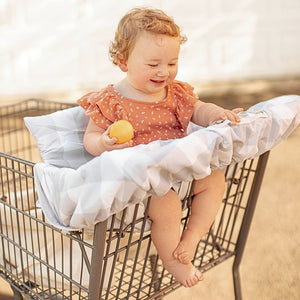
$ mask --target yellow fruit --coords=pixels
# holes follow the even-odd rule
[[[125,120],[120,120],[116,122],[112,125],[112,126],[109,133],[110,137],[111,138],[115,137],[119,140],[115,143],[119,144],[123,144],[122,143],[128,142],[132,139],[134,134],[134,130],[133,127],[129,121]]]

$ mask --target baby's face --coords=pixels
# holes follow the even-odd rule
[[[132,87],[138,91],[148,95],[152,95],[154,97],[165,94],[165,87],[175,79],[178,69],[178,59],[180,47],[180,39],[161,34],[155,34],[144,31],[139,36],[133,49],[132,50],[126,63],[127,71],[127,78]]]

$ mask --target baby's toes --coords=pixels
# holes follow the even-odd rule
[[[190,279],[189,277],[186,281],[186,283],[185,287],[191,287],[196,285],[201,281],[203,280],[203,274],[198,270],[197,269],[195,273]]]
[[[173,257],[181,263],[185,264],[189,264],[191,261],[192,260],[189,253],[187,252],[181,244],[180,243],[176,249],[175,249],[173,253]]]
[[[198,281],[203,281],[204,277],[203,278],[203,273],[201,273],[198,269],[195,273],[195,277],[196,276]]]
[[[185,264],[189,264],[191,261],[191,259],[188,253],[186,252],[184,252],[180,254],[177,259],[182,263]]]

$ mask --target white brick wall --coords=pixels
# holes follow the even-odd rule
[[[121,78],[123,74],[108,60],[108,46],[121,16],[133,6],[142,5],[154,6],[161,8],[174,17],[188,37],[188,41],[182,48],[178,79],[194,82],[203,82],[296,76],[300,76],[300,0],[159,0],[146,1],[130,0],[123,1],[117,0],[0,0],[0,98],[31,96],[48,93],[55,93],[85,89],[98,89]]]

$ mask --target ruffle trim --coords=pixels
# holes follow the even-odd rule
[[[182,129],[186,130],[191,119],[194,111],[194,103],[199,100],[198,99],[194,93],[194,88],[190,85],[186,83],[178,81],[175,81],[173,85],[173,89],[174,97],[178,100],[176,101],[177,105],[175,112],[176,117],[181,125]]]
[[[98,92],[92,92],[87,94],[78,100],[78,104],[86,110],[86,113],[97,125],[106,129],[110,125],[116,121],[122,119],[128,120],[128,113],[120,98],[128,99],[128,101],[136,101],[124,97],[114,89],[113,85],[108,85],[107,87]],[[193,113],[194,108],[194,104],[197,99],[193,92],[194,88],[190,85],[186,83],[178,81],[174,81],[168,88],[168,93],[166,99],[162,102],[167,103],[173,98],[175,99],[175,114],[183,130],[187,130],[186,129]],[[145,105],[153,105],[153,103],[144,102]]]
[[[79,105],[85,109],[87,114],[97,125],[106,129],[109,126],[116,121],[120,119],[127,119],[127,112],[125,108],[122,104],[119,99],[120,97],[114,89],[112,85],[110,85],[98,92],[93,92],[86,95],[81,98],[77,101]]]

